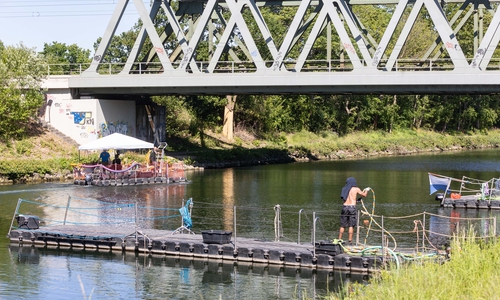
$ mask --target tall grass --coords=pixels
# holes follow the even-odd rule
[[[391,155],[437,151],[456,150],[487,148],[492,148],[500,146],[500,130],[491,130],[486,133],[480,132],[462,133],[455,135],[423,130],[396,130],[391,133],[382,131],[358,132],[340,137],[333,133],[328,133],[316,134],[308,132],[301,132],[287,135],[287,143],[289,151],[292,152],[296,149],[305,149],[314,155],[337,158],[384,155]]]
[[[327,299],[422,299],[444,299],[448,300],[459,299],[500,299],[499,283],[500,279],[500,244],[492,239],[488,241],[481,239],[477,239],[472,230],[467,234],[463,233],[453,239],[451,259],[443,264],[431,262],[407,264],[397,271],[384,271],[368,285],[351,284],[345,287],[344,293],[330,294]]]

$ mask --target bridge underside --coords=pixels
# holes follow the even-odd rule
[[[449,72],[445,75],[433,72],[413,72],[385,74],[361,74],[357,72],[327,74],[323,73],[296,74],[292,73],[279,76],[270,74],[250,74],[226,75],[220,74],[200,75],[188,74],[176,76],[158,75],[145,75],[137,76],[131,81],[129,75],[100,76],[93,79],[83,77],[71,79],[80,87],[71,89],[74,97],[92,97],[112,99],[117,99],[145,97],[152,95],[231,95],[254,94],[495,94],[500,93],[500,72],[495,72],[472,74],[465,74],[457,72]]]

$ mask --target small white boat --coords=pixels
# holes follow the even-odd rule
[[[493,178],[489,180],[484,180],[476,179],[464,176],[460,179],[450,177],[432,173],[429,173],[430,195],[440,191],[443,193],[437,193],[435,199],[435,200],[440,201],[441,206],[445,207],[460,208],[487,209],[500,209],[500,178]]]

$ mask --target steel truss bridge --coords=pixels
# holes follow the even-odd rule
[[[440,2],[436,0],[318,0],[314,1],[208,0],[153,0],[148,8],[141,0],[119,0],[90,66],[78,76],[73,76],[68,80],[73,97],[99,97],[103,98],[182,94],[187,95],[298,94],[487,94],[500,93],[500,53],[494,54],[500,39],[500,14],[497,1],[479,0],[453,0]],[[126,63],[118,64],[103,62],[122,16],[129,5],[134,5],[142,25]],[[429,38],[426,53],[419,58],[404,58],[404,50],[411,35],[422,28],[415,26],[422,12],[435,26],[427,26],[428,32],[416,32]],[[392,15],[385,28],[379,29],[378,39],[364,24],[357,8],[368,5]],[[284,7],[293,11],[293,19],[287,28],[281,28],[281,33],[272,32],[262,10],[272,8],[279,14]],[[310,53],[321,38],[324,44],[325,60],[314,60]],[[463,51],[458,39],[461,35],[469,36],[468,51]],[[159,14],[164,16],[166,25],[159,28],[154,20]],[[445,12],[448,7],[455,9]]]

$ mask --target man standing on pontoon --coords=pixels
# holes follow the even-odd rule
[[[102,165],[108,165],[109,163],[110,155],[109,153],[105,148],[101,153],[99,157],[99,159]]]
[[[339,240],[341,240],[346,227],[348,227],[348,240],[349,244],[352,244],[352,240],[354,229],[357,223],[357,217],[356,200],[359,195],[366,198],[369,188],[362,190],[357,186],[356,180],[353,176],[346,179],[346,185],[342,188],[341,195],[341,199],[344,201],[341,213],[340,222],[340,226]]]

